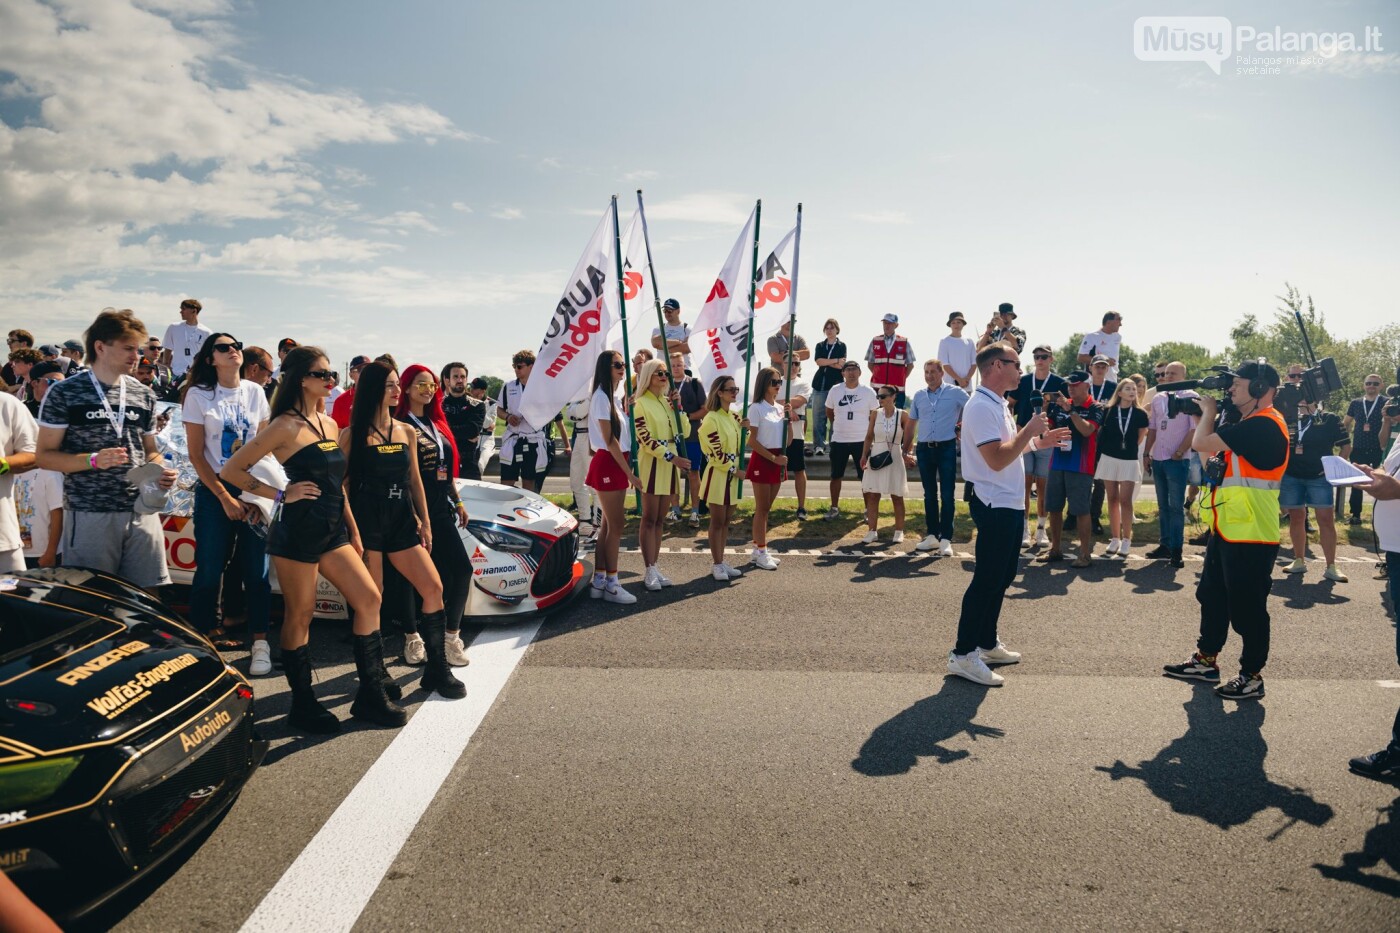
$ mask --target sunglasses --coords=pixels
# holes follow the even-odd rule
[[[1377,382],[1365,382],[1364,385],[1366,387],[1380,387],[1381,383]]]
[[[228,353],[234,351],[241,351],[244,345],[240,342],[236,341],[231,343],[221,343],[213,345],[213,349],[217,352],[224,353]]]
[[[738,389],[737,385],[732,385],[722,388],[720,391],[724,393],[733,392],[737,393]]]
[[[426,382],[417,384],[414,388],[430,392],[436,392],[438,385],[436,382]]]
[[[333,371],[327,370],[311,370],[306,373],[304,378],[313,378],[323,380],[329,380],[335,375]]]
[[[1288,379],[1292,381],[1297,381],[1302,379],[1302,374],[1298,373],[1288,373]]]
[[[1039,360],[1047,360],[1051,359],[1050,355],[1046,354],[1034,354],[1032,359]]]
[[[620,361],[616,361],[612,363],[612,368],[615,370],[621,371],[626,369],[626,365]]]
[[[895,395],[891,393],[881,393],[877,396],[881,400],[887,400],[891,399],[895,397]]]
[[[516,363],[511,365],[513,365],[513,369],[520,369],[529,368],[534,364],[530,363]]]
[[[667,378],[667,372],[658,370],[653,377],[655,379],[659,378],[663,379]]]

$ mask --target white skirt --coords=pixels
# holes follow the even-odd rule
[[[1141,481],[1141,466],[1138,460],[1124,460],[1105,455],[1100,458],[1094,476],[1095,480],[1137,483]]]
[[[907,469],[900,450],[896,450],[894,458],[888,466],[877,470],[868,468],[864,471],[861,483],[863,493],[876,493],[904,498],[907,493]],[[872,451],[872,456],[882,448],[886,450],[890,448],[878,443]]]

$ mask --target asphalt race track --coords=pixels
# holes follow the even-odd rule
[[[256,681],[262,731],[274,743],[265,765],[200,849],[99,919],[124,931],[219,930],[873,929],[1370,930],[1400,928],[1400,789],[1349,774],[1347,758],[1383,747],[1400,697],[1394,635],[1368,555],[1344,547],[1348,584],[1323,583],[1318,562],[1303,579],[1276,574],[1266,699],[1236,704],[1160,675],[1161,664],[1185,659],[1195,644],[1197,559],[1175,573],[1164,562],[1099,560],[1088,570],[1030,565],[1008,596],[1001,635],[1026,657],[991,691],[944,675],[971,554],[945,559],[912,554],[914,535],[896,551],[774,544],[786,558],[778,572],[751,571],[731,586],[711,581],[707,555],[669,553],[661,564],[677,585],[657,595],[641,589],[639,556],[622,559],[640,603],[629,609],[583,599],[544,622],[485,632],[472,647],[468,700],[453,704],[411,693],[414,717],[402,732],[352,726],[333,739],[293,738],[282,725],[288,694],[280,676]],[[346,719],[355,684],[349,646],[337,625],[317,623],[318,691]],[[1221,665],[1232,676],[1240,644],[1232,635]],[[390,668],[408,691],[417,675],[401,663]]]

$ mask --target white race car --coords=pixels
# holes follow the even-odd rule
[[[583,588],[590,571],[579,557],[578,521],[570,513],[531,491],[486,482],[458,479],[455,483],[470,517],[468,527],[459,531],[472,563],[473,584],[464,615],[479,620],[524,614],[557,607]],[[169,407],[171,420],[157,436],[158,447],[174,462],[181,475],[170,497],[171,509],[162,515],[168,566],[172,582],[187,585],[193,580],[196,529],[192,520],[193,491],[199,481],[187,454],[178,405]],[[323,578],[319,578],[315,612],[317,618],[338,619],[348,618],[347,605],[338,590]],[[274,569],[271,574],[273,593],[280,593]]]

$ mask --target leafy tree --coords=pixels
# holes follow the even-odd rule
[[[1145,368],[1144,375],[1148,374],[1158,361],[1167,362],[1180,362],[1185,365],[1188,378],[1195,378],[1201,375],[1211,366],[1224,362],[1221,358],[1204,346],[1182,341],[1168,341],[1153,346],[1147,353],[1142,364]]]
[[[1085,335],[1081,333],[1075,333],[1054,355],[1054,371],[1063,376],[1082,368],[1077,360],[1079,348]],[[1121,346],[1118,367],[1120,377],[1126,377],[1136,373],[1146,374],[1144,365],[1150,373],[1150,363],[1144,360],[1126,343]]]

